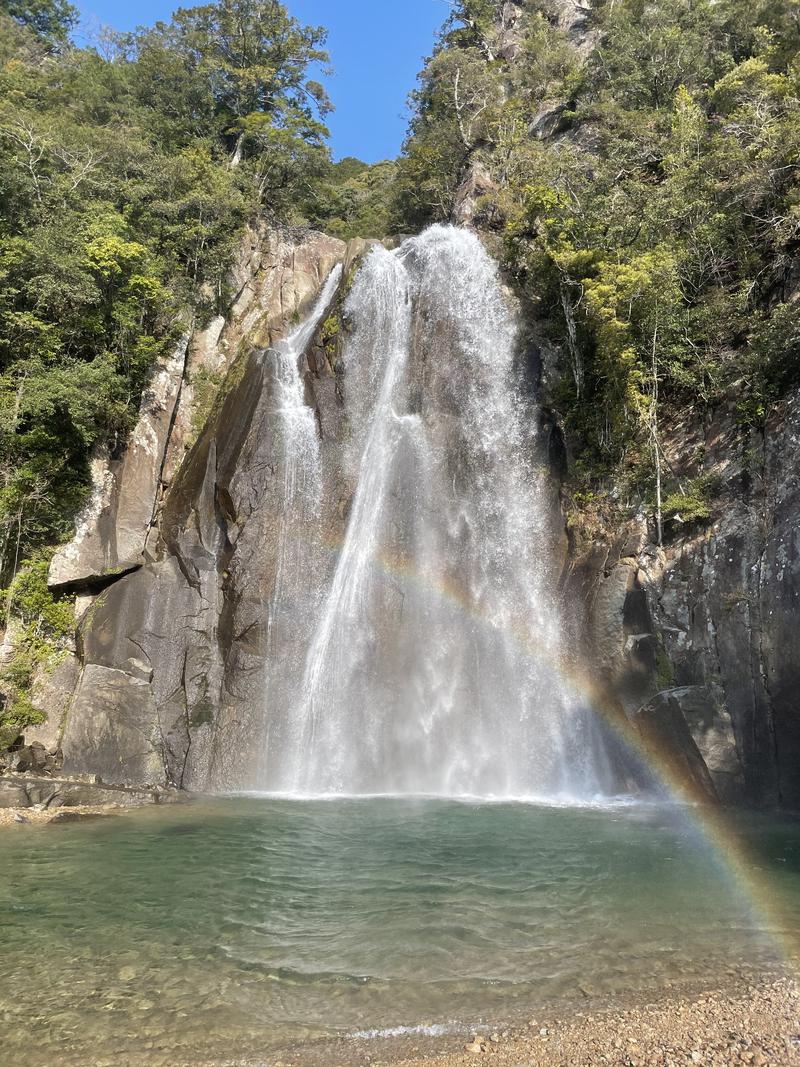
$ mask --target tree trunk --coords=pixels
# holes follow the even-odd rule
[[[657,357],[658,317],[654,328],[651,355],[652,387],[652,399],[650,417],[650,429],[655,468],[656,488],[656,509],[657,543],[660,548],[663,544],[662,488],[661,481],[661,451],[658,440],[658,364]]]
[[[232,154],[228,162],[228,168],[232,170],[236,168],[241,163],[243,152],[244,133],[240,133],[238,137]]]
[[[569,294],[567,280],[564,274],[559,272],[559,292],[567,330],[567,345],[570,357],[570,362],[576,389],[577,398],[580,399],[582,393],[584,381],[584,373],[583,362],[577,340],[577,329],[572,305]]]

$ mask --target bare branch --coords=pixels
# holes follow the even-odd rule
[[[24,152],[24,158],[19,160],[20,166],[29,173],[34,186],[37,202],[41,203],[41,186],[38,168],[46,150],[46,146],[43,140],[38,140],[33,128],[22,120],[18,120],[13,127],[7,127],[5,132]]]

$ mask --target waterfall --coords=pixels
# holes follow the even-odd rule
[[[301,664],[271,663],[273,681],[264,789],[295,794],[350,793],[587,797],[609,789],[611,773],[595,724],[565,683],[552,560],[546,474],[535,465],[538,409],[521,388],[517,364],[517,322],[494,263],[473,233],[436,225],[392,252],[373,246],[358,273],[343,308],[350,332],[344,353],[345,408],[350,432],[344,461],[355,487],[344,540],[319,599],[314,627],[294,644]],[[319,454],[294,429],[291,415],[285,435],[309,459]]]
[[[318,591],[309,585],[309,574],[313,573],[316,553],[308,531],[313,530],[320,511],[322,488],[319,436],[315,412],[307,401],[301,366],[307,347],[329,307],[341,277],[342,266],[338,265],[331,271],[309,316],[286,338],[278,342],[273,351],[269,370],[272,381],[272,414],[277,430],[275,436],[282,512],[276,525],[276,556],[273,586],[267,603],[265,701],[266,709],[290,707],[296,698],[295,687],[297,677],[302,675],[303,642],[312,631],[318,605]],[[266,731],[260,776],[268,775],[267,749],[271,748],[270,718],[266,715]]]
[[[300,371],[300,364],[306,349],[330,303],[341,276],[342,268],[340,264],[331,271],[309,316],[287,337],[276,344],[274,369],[277,412],[280,425],[279,439],[283,445],[281,462],[284,478],[283,492],[285,507],[292,508],[299,501],[304,508],[314,512],[319,504],[320,483],[319,444],[315,415],[313,410],[306,401],[304,384]]]

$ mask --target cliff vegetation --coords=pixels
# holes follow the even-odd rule
[[[662,424],[678,409],[704,411],[733,396],[742,430],[762,425],[770,405],[800,380],[800,309],[796,301],[796,255],[800,233],[800,64],[800,8],[795,1],[693,0],[603,0],[584,8],[552,0],[500,3],[489,0],[458,0],[419,79],[410,131],[394,192],[394,226],[403,230],[458,216],[465,186],[471,194],[471,221],[498,237],[505,261],[534,306],[544,337],[562,350],[568,372],[552,385],[551,396],[578,459],[571,469],[571,489],[581,509],[610,505],[597,494],[613,480],[623,506],[646,504],[661,527],[678,512],[698,523],[708,516],[711,484],[686,485],[673,476],[662,445]]]
[[[119,454],[137,415],[142,392],[157,362],[165,357],[191,322],[202,322],[227,309],[229,269],[246,224],[258,215],[283,224],[329,224],[332,231],[346,233],[383,226],[374,184],[382,174],[354,160],[332,164],[324,121],[331,103],[314,73],[328,64],[324,28],[303,25],[273,0],[229,0],[178,10],[171,21],[125,34],[104,30],[85,47],[72,42],[78,12],[65,0],[0,0],[0,575],[5,621],[20,630],[15,658],[4,669],[8,721],[30,720],[29,683],[37,667],[57,653],[61,626],[51,627],[44,616],[61,616],[61,605],[46,592],[47,550],[72,535],[74,518],[90,488],[89,460],[97,446]],[[43,589],[40,622],[33,623],[25,589],[38,582]]]

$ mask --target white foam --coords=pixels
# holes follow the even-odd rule
[[[405,1026],[399,1026],[387,1028],[357,1031],[348,1035],[351,1039],[368,1040],[416,1035],[423,1036],[438,1037],[456,1033],[465,1032],[465,1027],[455,1023],[439,1024]]]
[[[558,796],[546,796],[535,794],[511,795],[473,794],[469,793],[393,792],[312,792],[304,793],[284,791],[249,790],[232,793],[220,793],[216,795],[232,798],[241,797],[298,803],[321,802],[387,800],[393,801],[457,803],[480,806],[516,805],[544,808],[587,810],[614,810],[622,808],[666,807],[666,802],[624,794],[609,797],[603,796],[587,798],[564,795]]]

